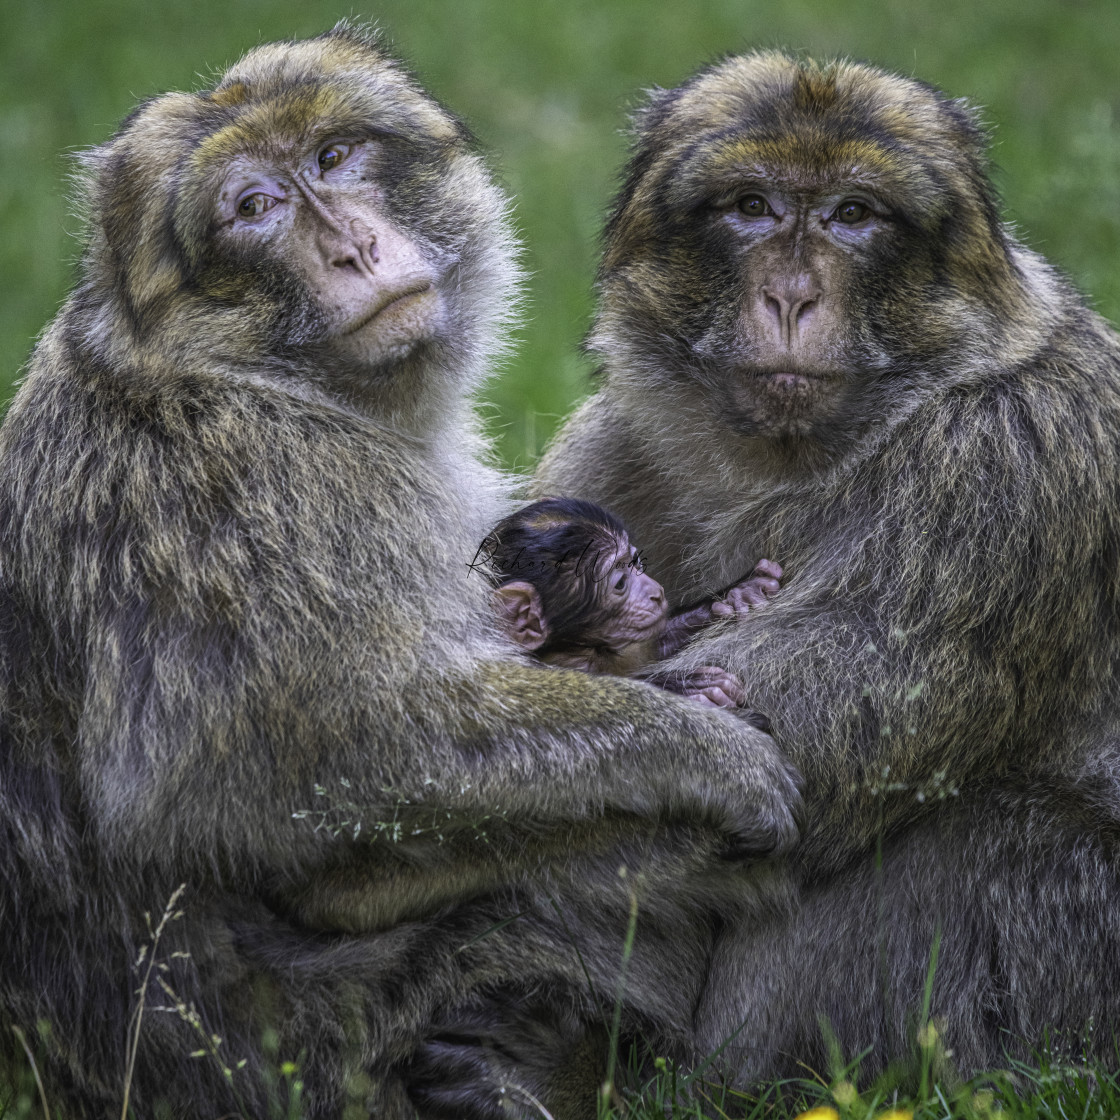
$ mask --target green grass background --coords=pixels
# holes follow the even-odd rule
[[[136,100],[167,89],[195,88],[258,41],[318,33],[343,16],[375,21],[435,93],[471,123],[514,195],[532,277],[528,313],[518,352],[488,393],[488,415],[506,463],[528,468],[560,418],[587,389],[588,366],[576,349],[588,323],[597,236],[625,151],[625,116],[643,86],[676,84],[704,61],[754,46],[785,46],[820,56],[844,53],[920,77],[979,104],[994,129],[996,176],[1011,216],[1025,240],[1065,268],[1108,318],[1120,318],[1120,0],[873,0],[694,0],[385,0],[366,8],[328,0],[188,0],[156,4],[141,0],[0,0],[0,401],[6,400],[36,337],[73,280],[77,226],[66,201],[67,153],[105,139]]]

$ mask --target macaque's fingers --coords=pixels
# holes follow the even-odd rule
[[[711,686],[702,690],[703,693],[715,706],[727,709],[733,709],[738,707],[738,702],[720,686]]]
[[[764,576],[753,576],[748,582],[746,586],[754,590],[762,592],[767,597],[777,593],[780,589],[780,583],[778,579]]]
[[[725,706],[718,703],[712,699],[704,692],[697,692],[687,691],[680,694],[684,697],[694,702],[706,707],[716,707]]]
[[[775,562],[767,559],[762,559],[756,566],[751,576],[764,576],[769,577],[775,580],[780,580],[783,574],[783,570],[781,566]]]
[[[690,672],[681,682],[681,689],[684,695],[700,703],[708,703],[714,706],[729,709],[738,708],[745,703],[745,695],[741,683],[735,675],[718,666],[703,666]]]
[[[709,686],[701,689],[687,690],[683,693],[685,697],[704,706],[709,706],[727,709],[734,709],[739,706],[737,702],[725,693],[720,686]]]
[[[755,609],[765,604],[768,598],[780,591],[780,580],[783,570],[779,565],[771,561],[764,559],[759,562],[751,576],[737,584],[728,591],[721,601],[729,605],[732,613],[739,614],[748,613],[750,609]]]
[[[720,609],[720,617],[734,617],[749,613],[750,605],[743,598],[738,588],[733,588],[727,592],[723,598],[713,602],[712,613],[716,616],[717,605]]]
[[[765,590],[758,586],[758,582],[751,580],[740,589],[742,598],[753,608],[757,608],[762,606],[766,603],[768,596]]]
[[[750,580],[734,587],[727,592],[722,601],[728,605],[734,615],[747,615],[752,608],[756,609],[766,603],[767,595],[753,586]]]
[[[734,674],[718,666],[702,666],[691,674],[689,680],[689,685],[696,688],[705,689],[714,687],[719,689],[737,705],[745,703],[745,693],[740,679]]]
[[[767,576],[752,576],[731,590],[744,592],[760,593],[767,597],[780,591],[780,583],[778,579]]]

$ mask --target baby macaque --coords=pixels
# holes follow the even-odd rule
[[[782,568],[769,560],[761,560],[752,574],[719,597],[671,615],[662,586],[646,572],[638,551],[632,546],[625,527],[611,512],[591,502],[570,498],[546,498],[519,510],[498,524],[479,551],[491,564],[495,601],[507,633],[517,644],[548,664],[595,673],[635,675],[707,705],[731,708],[744,706],[744,693],[738,677],[716,666],[705,666],[686,674],[655,671],[649,667],[678,651],[694,634],[719,619],[739,615],[763,604],[779,587]]]

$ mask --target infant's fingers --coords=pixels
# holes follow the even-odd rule
[[[750,605],[745,596],[744,588],[740,585],[729,590],[726,594],[723,601],[729,608],[731,613],[746,613],[749,609]]]
[[[734,708],[739,705],[727,695],[720,686],[711,686],[703,688],[698,695],[703,695],[713,706],[723,708]]]
[[[704,692],[695,692],[689,691],[682,694],[688,699],[703,706],[719,707],[720,705],[711,700]]]
[[[767,559],[761,559],[754,570],[754,575],[761,575],[770,577],[774,579],[780,580],[783,574],[783,570],[780,565]]]
[[[740,679],[734,674],[718,666],[703,666],[693,672],[691,682],[695,687],[704,689],[713,688],[718,689],[738,706],[742,704],[745,698],[745,694]]]
[[[751,582],[744,585],[737,589],[739,598],[751,608],[756,608],[764,605],[767,601],[767,595]]]
[[[774,594],[780,590],[780,584],[777,579],[766,577],[755,577],[748,581],[747,586],[757,589],[768,595]]]
[[[740,681],[733,676],[729,676],[725,681],[721,682],[719,686],[724,692],[733,702],[735,706],[743,706],[746,701],[746,695]]]
[[[723,618],[730,617],[736,613],[735,608],[724,600],[714,600],[711,606],[711,613],[714,617]]]

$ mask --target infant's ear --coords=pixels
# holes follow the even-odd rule
[[[531,651],[539,649],[548,638],[549,628],[542,611],[540,598],[536,588],[528,581],[512,581],[496,589],[493,593],[493,600],[500,619],[509,637],[522,648]]]

